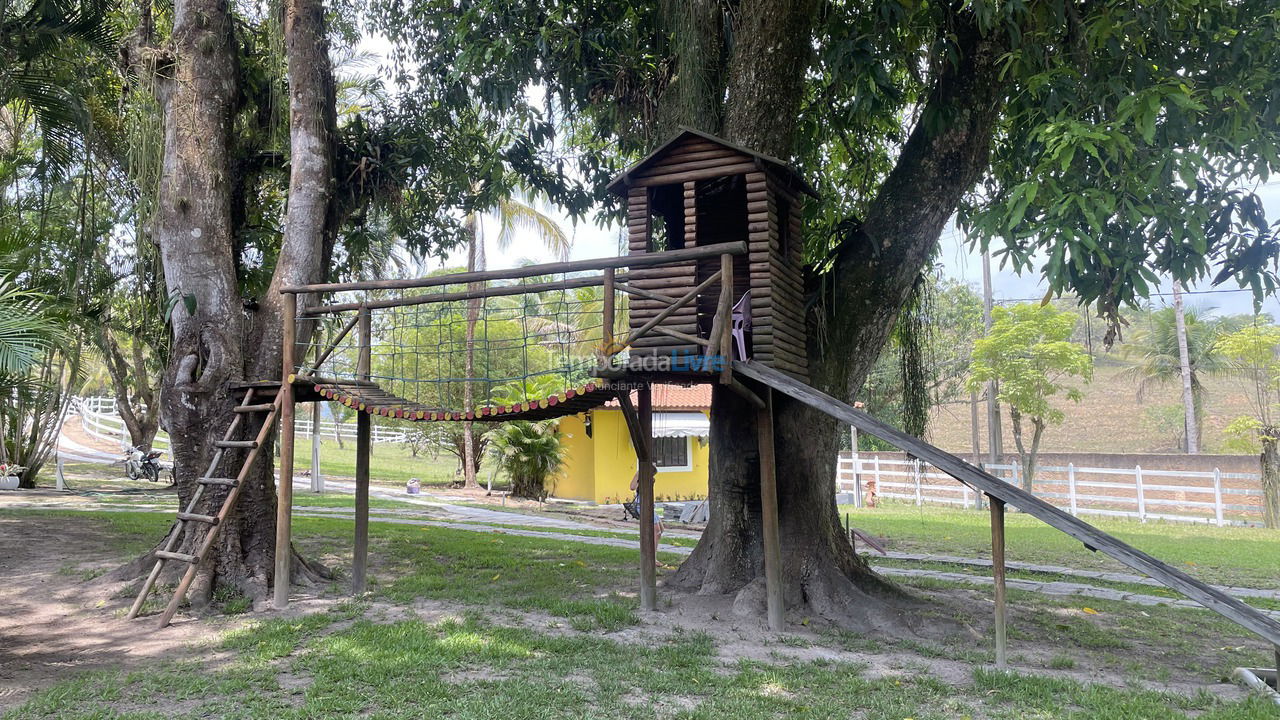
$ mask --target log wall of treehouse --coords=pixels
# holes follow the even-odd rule
[[[752,331],[748,338],[751,357],[803,380],[807,379],[801,255],[800,198],[786,178],[752,155],[705,138],[692,135],[669,145],[639,168],[625,175],[629,250],[632,255],[746,240],[750,253],[734,258],[734,303],[750,292]],[[633,286],[677,297],[719,270],[719,259],[710,258],[687,263],[631,272]],[[709,337],[719,290],[701,294],[697,302],[674,313],[662,326],[690,335]],[[637,339],[632,354],[701,353],[699,346],[656,333]],[[634,331],[667,307],[661,301],[631,298],[630,325]]]

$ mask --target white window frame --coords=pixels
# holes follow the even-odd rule
[[[656,466],[656,473],[688,472],[693,470],[693,453],[692,442],[693,438],[690,436],[683,437],[686,447],[686,464],[678,466]],[[655,440],[662,439],[677,439],[675,438],[654,438]]]

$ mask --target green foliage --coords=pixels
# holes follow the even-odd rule
[[[1052,405],[1052,398],[1060,394],[1074,401],[1080,400],[1080,392],[1063,381],[1068,377],[1091,378],[1093,369],[1092,359],[1079,345],[1070,341],[1077,319],[1073,313],[1063,312],[1046,305],[1022,304],[1011,307],[996,307],[993,312],[993,323],[990,332],[975,343],[969,388],[975,388],[992,379],[1000,383],[999,399],[1017,412],[1052,424],[1061,422],[1064,413]]]
[[[106,0],[30,0],[26,2],[7,2],[0,6],[0,107],[29,112],[35,117],[42,132],[42,159],[58,170],[71,166],[78,139],[90,128],[89,85],[85,80],[87,60],[103,61],[115,56],[117,39],[108,18],[113,5]]]
[[[1261,451],[1261,432],[1263,428],[1262,422],[1258,418],[1249,416],[1242,416],[1232,419],[1223,430],[1225,436],[1224,449],[1240,453],[1257,454]]]
[[[969,373],[970,356],[974,342],[982,333],[982,300],[967,284],[942,277],[940,271],[933,270],[922,277],[910,304],[904,308],[887,344],[872,370],[860,396],[872,414],[919,436],[925,436],[927,413],[930,408],[955,401],[968,391],[964,381]],[[859,439],[869,451],[879,441],[864,433]]]
[[[28,372],[40,361],[43,356],[65,338],[65,326],[59,322],[51,311],[52,300],[43,294],[21,289],[0,269],[0,390],[10,390],[19,384]]]
[[[1267,179],[1280,164],[1274,89],[1280,79],[1280,19],[1269,2],[1220,0],[1167,0],[1162,2],[1098,4],[1066,19],[1030,25],[1004,61],[1006,76],[1014,79],[1002,131],[981,196],[962,211],[964,224],[980,235],[983,246],[1002,238],[997,254],[1016,269],[1033,269],[1038,252],[1049,257],[1041,268],[1055,293],[1072,291],[1113,318],[1122,303],[1136,304],[1167,273],[1187,282],[1208,278],[1219,267],[1214,283],[1234,277],[1260,295],[1276,290],[1277,228],[1268,226],[1256,194],[1238,188],[1256,178]],[[1047,22],[1053,12],[1041,5],[1038,14]],[[1059,36],[1062,46],[1047,42]]]
[[[1280,162],[1275,88],[1280,81],[1280,21],[1270,0],[1173,0],[1076,4],[984,0],[962,5],[986,34],[1010,39],[999,76],[1008,88],[988,173],[961,213],[963,224],[1014,268],[1043,270],[1056,294],[1071,292],[1113,319],[1121,306],[1148,295],[1162,271],[1188,281],[1209,276],[1213,263],[1224,263],[1219,282],[1233,277],[1259,293],[1274,288],[1278,244],[1254,194],[1239,189],[1244,181],[1268,177]],[[622,164],[648,150],[669,130],[661,112],[681,83],[705,80],[676,76],[683,28],[664,2],[546,2],[517,6],[495,0],[470,3],[463,11],[436,0],[372,3],[370,15],[374,28],[397,41],[397,66],[433,104],[480,109],[502,127],[525,126],[524,136],[495,143],[514,175],[532,177],[532,187],[577,187],[548,177],[548,167],[566,167],[595,193]],[[814,18],[812,63],[799,119],[796,162],[824,193],[809,207],[809,257],[817,263],[856,229],[900,155],[908,116],[937,129],[974,109],[944,104],[917,116],[932,92],[938,67],[961,61],[947,5],[879,0],[863,3],[827,3]],[[534,100],[526,90],[531,84],[543,90]]]
[[[1133,363],[1131,372],[1140,380],[1139,396],[1153,383],[1160,384],[1180,381],[1181,373],[1178,338],[1174,308],[1168,307],[1153,311],[1131,339],[1123,348],[1123,352]],[[1187,307],[1184,311],[1188,360],[1191,371],[1193,393],[1197,393],[1197,406],[1204,391],[1201,379],[1202,375],[1223,373],[1231,370],[1231,364],[1217,347],[1218,340],[1242,325],[1246,320],[1237,316],[1211,317],[1211,308]]]
[[[1247,442],[1241,439],[1250,430],[1254,431],[1255,440],[1263,433],[1272,433],[1275,415],[1280,400],[1280,326],[1265,324],[1256,324],[1243,327],[1219,339],[1215,346],[1217,351],[1234,362],[1250,381],[1257,414],[1254,418],[1241,417],[1231,423],[1231,432],[1237,436],[1237,442]]]
[[[511,478],[513,496],[544,500],[551,490],[546,487],[546,481],[561,469],[564,461],[564,450],[555,420],[538,422],[516,421],[503,424],[488,433],[491,451],[500,466]]]

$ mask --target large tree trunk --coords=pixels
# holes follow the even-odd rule
[[[173,11],[172,64],[156,73],[165,122],[163,173],[157,200],[156,231],[170,296],[179,298],[172,315],[174,342],[161,400],[164,423],[171,435],[180,503],[186,505],[234,414],[231,407],[242,399],[228,384],[245,379],[279,379],[281,367],[281,285],[319,281],[333,241],[332,189],[333,91],[321,4],[308,0],[286,2],[285,35],[289,57],[291,148],[290,195],[286,229],[270,289],[256,314],[243,311],[235,268],[231,192],[230,134],[238,97],[238,68],[231,13],[225,0],[177,0]],[[264,599],[273,580],[276,497],[270,438],[241,491],[238,509],[220,526],[219,539],[188,595],[194,607],[205,605],[216,583],[233,585],[255,600]],[[227,451],[214,476],[235,477],[244,458],[243,451]],[[209,493],[201,512],[212,512],[222,501],[224,491]],[[297,561],[294,579],[310,579],[315,568]],[[251,439],[261,425],[249,421],[239,437]],[[186,537],[182,547],[190,553],[197,538]]]
[[[809,328],[811,383],[836,397],[850,400],[864,381],[945,224],[984,167],[1003,92],[995,70],[1003,39],[982,37],[970,13],[961,10],[950,21],[958,59],[955,64],[941,63],[920,120],[904,145],[898,163],[880,189],[859,230],[842,244],[832,276],[835,281],[816,303],[824,326],[821,340],[812,317]],[[780,527],[788,605],[862,629],[905,624],[897,603],[889,601],[891,586],[874,575],[853,550],[841,528],[835,502],[835,464],[840,428],[830,417],[775,394]],[[738,602],[758,606],[763,570],[757,460],[755,456],[755,415],[731,392],[717,386],[712,403],[711,520],[697,548],[675,576],[673,583],[705,593],[739,592]],[[789,2],[743,2],[730,69],[724,131],[730,139],[782,158],[791,156],[797,110],[807,59],[814,6],[805,0]]]

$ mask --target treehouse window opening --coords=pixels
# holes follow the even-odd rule
[[[747,197],[745,175],[738,174],[697,181],[695,195],[698,233],[697,244],[703,246],[718,243],[747,240]]]
[[[655,186],[650,190],[649,203],[650,214],[648,252],[658,252],[685,248],[685,238],[683,200],[683,187],[679,184]]]

